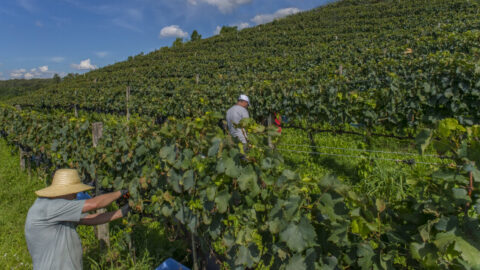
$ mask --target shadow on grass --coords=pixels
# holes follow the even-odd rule
[[[334,157],[322,156],[311,154],[312,155],[307,155],[310,159],[302,161],[309,163],[314,164],[314,166],[319,166],[331,172],[327,173],[338,177],[343,179],[347,179],[349,183],[355,184],[355,183],[359,182],[358,172],[360,169],[359,164],[352,164],[352,162],[340,160]],[[303,168],[305,165],[295,157],[286,157],[284,160],[287,167],[297,170],[299,167]]]
[[[347,163],[341,162],[340,162],[336,159],[331,157],[327,157],[313,156],[313,158],[314,162],[322,166],[331,170],[332,170],[333,174],[339,177],[346,178],[350,180],[350,182],[354,183],[358,178],[358,173],[357,175],[358,168],[355,166]]]
[[[143,224],[135,225],[131,234],[126,233],[129,229],[124,225],[118,224],[118,222],[112,223],[110,227],[110,248],[101,247],[100,243],[94,237],[89,237],[85,239],[88,243],[84,254],[84,269],[154,269],[167,259],[172,258],[187,266],[191,264],[190,259],[190,255],[187,251],[188,248],[185,241],[169,239],[169,234],[159,222],[154,221],[147,224]],[[131,238],[131,245],[129,240]]]

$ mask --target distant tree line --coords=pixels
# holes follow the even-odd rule
[[[53,78],[47,79],[18,79],[6,80],[0,81],[0,100],[5,100],[14,97],[23,95],[37,90],[47,86],[55,83],[59,83],[61,80],[60,76],[56,73]]]

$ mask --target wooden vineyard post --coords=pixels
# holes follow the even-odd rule
[[[97,238],[100,242],[101,246],[110,246],[109,235],[109,227],[107,222],[106,224],[98,225],[96,226],[95,231]],[[103,134],[103,123],[101,122],[96,122],[92,124],[92,129],[93,147],[96,148]],[[100,183],[99,185],[98,180],[95,175],[95,178],[96,196],[100,195]],[[99,209],[98,208],[97,213],[104,213],[107,211],[104,209]]]
[[[127,86],[126,91],[126,113],[127,121],[131,120],[130,119],[129,106],[130,90],[131,90],[130,86]]]
[[[273,122],[272,118],[272,114],[268,114],[270,115],[268,116],[267,121],[268,129],[272,126],[272,122]],[[272,140],[270,135],[268,135],[268,146],[271,148],[273,148],[273,145]]]
[[[25,163],[27,163],[26,167],[27,165],[28,180],[30,183],[31,179],[31,173],[32,159],[31,157],[26,160],[27,162]],[[25,159],[24,160],[25,162]]]
[[[308,136],[310,141],[310,146],[311,144],[312,149],[316,149],[315,134],[311,131],[313,130],[309,130],[308,132]],[[312,153],[310,154],[313,159],[314,157],[314,160],[318,161],[318,160],[320,156],[316,155]],[[317,150],[313,150],[315,151]]]
[[[19,145],[19,165],[22,171],[24,171],[26,167],[25,164],[25,155],[26,157],[24,150],[23,152],[23,148]],[[15,105],[15,108],[19,111],[23,110],[22,109],[20,105]]]
[[[75,95],[75,99],[74,110],[74,114],[75,118],[78,118],[77,103],[77,91],[76,89],[74,93]]]
[[[199,82],[199,74],[196,74],[196,83],[198,86]]]
[[[26,166],[25,165],[25,153],[20,145],[19,148],[20,164],[19,162],[20,166],[20,167],[22,171],[25,171]]]
[[[468,195],[471,199],[472,197],[472,193],[474,189],[473,183],[474,181],[473,173],[471,170],[469,173],[469,178]],[[471,203],[467,203],[465,209],[465,215],[468,215],[468,210],[470,209],[471,205]],[[473,162],[472,166],[475,166],[475,163]]]
[[[473,184],[473,174],[471,171],[469,174],[469,186],[468,193],[469,197],[472,197],[472,193],[474,189]]]
[[[195,229],[194,232],[191,233],[191,242],[192,246],[193,262],[193,270],[199,270],[198,263],[197,254],[197,250],[195,238]]]

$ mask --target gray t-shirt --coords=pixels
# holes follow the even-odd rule
[[[82,269],[82,251],[81,242],[76,230],[78,223],[83,216],[82,211],[85,201],[81,200],[51,199],[47,198],[37,198],[28,212],[25,227],[25,235],[29,252],[32,258],[34,270],[39,270],[60,269],[58,270]]]
[[[242,143],[246,144],[247,142],[245,137],[242,131],[242,129],[233,127],[233,124],[237,124],[244,118],[249,118],[249,114],[247,110],[243,107],[239,105],[234,105],[228,110],[226,115],[227,125],[228,128],[230,133],[233,137],[237,137]]]

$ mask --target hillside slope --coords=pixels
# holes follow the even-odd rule
[[[24,79],[12,79],[10,80],[0,80],[0,100],[7,100],[7,99],[19,96],[28,95],[37,90],[43,88],[47,87],[54,83],[54,79],[32,79],[28,80]]]
[[[260,118],[274,111],[316,122],[324,121],[333,124],[355,122],[370,126],[378,124],[399,128],[431,123],[442,117],[456,117],[463,123],[469,124],[480,121],[479,95],[480,81],[480,21],[478,1],[453,0],[345,0],[263,25],[238,31],[224,31],[221,35],[171,48],[163,48],[149,54],[136,56],[126,61],[71,78],[66,79],[55,87],[49,87],[37,93],[13,100],[13,103],[29,104],[33,99],[38,107],[71,109],[76,103],[80,109],[119,113],[124,113],[126,106],[125,93],[127,86],[131,86],[130,110],[135,113],[154,115],[195,116],[210,110],[223,111],[234,102],[237,95],[242,92],[253,96],[253,117]]]

